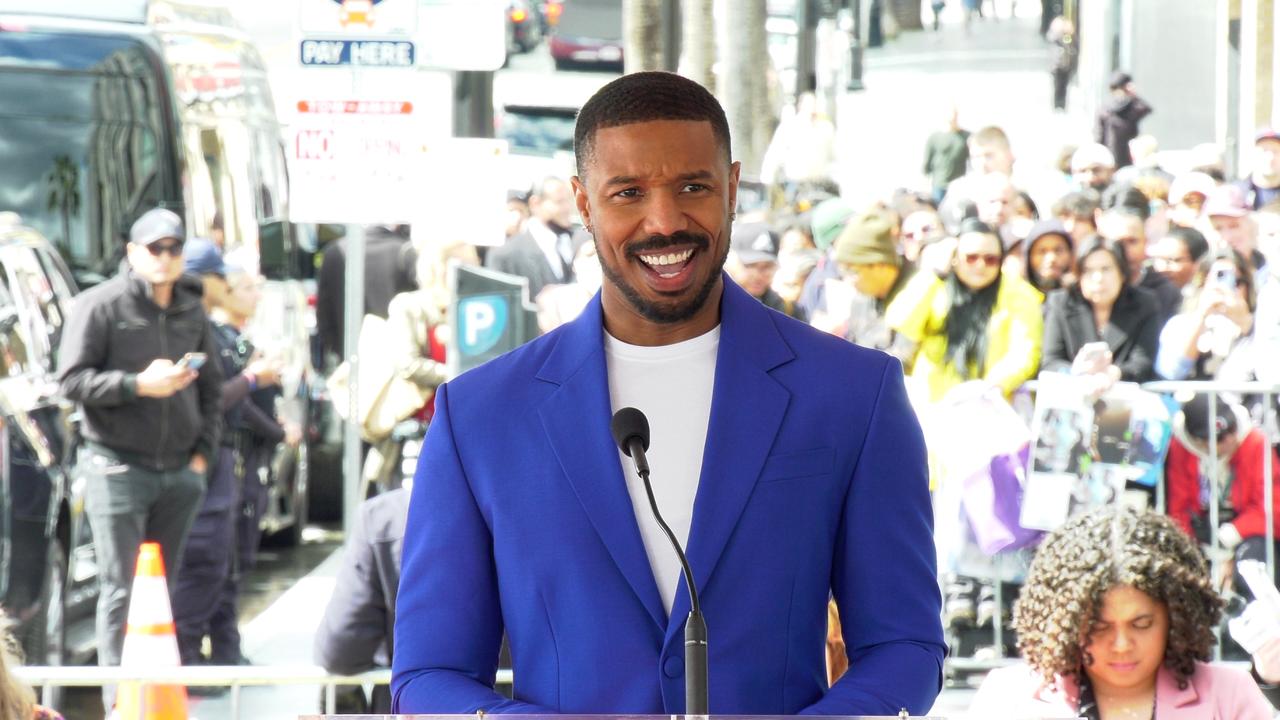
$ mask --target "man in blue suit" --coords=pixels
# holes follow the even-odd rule
[[[397,610],[393,686],[395,710],[402,713],[573,713],[679,714],[684,712],[683,626],[690,605],[674,554],[652,519],[640,481],[626,467],[608,429],[613,411],[629,405],[644,411],[653,430],[649,457],[658,505],[687,551],[709,630],[710,712],[742,715],[925,713],[940,692],[943,652],[924,441],[906,396],[899,364],[887,355],[848,344],[765,308],[723,275],[740,167],[730,159],[729,129],[722,108],[702,86],[670,73],[636,73],[612,81],[581,108],[574,137],[580,175],[573,180],[577,208],[595,243],[606,282],[578,319],[441,387],[412,493]],[[839,682],[827,688],[824,652],[828,597],[839,606],[851,668]],[[510,640],[516,697],[510,701],[492,690],[503,630]]]

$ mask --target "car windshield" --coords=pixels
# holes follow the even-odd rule
[[[576,112],[570,108],[545,108],[509,106],[504,109],[498,131],[498,138],[509,141],[511,153],[516,154],[552,157],[558,152],[571,152],[573,148],[573,138]]]
[[[0,32],[0,97],[23,98],[25,102],[0,104],[0,211],[16,211],[24,222],[50,239],[73,268],[101,272],[117,260],[102,249],[114,247],[126,220],[137,207],[158,197],[156,113],[161,101],[149,76],[146,57],[136,42],[127,38]]]

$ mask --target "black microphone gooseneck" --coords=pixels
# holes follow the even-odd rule
[[[616,443],[623,453],[632,458],[637,475],[642,479],[654,518],[671,543],[679,559],[689,593],[691,609],[685,626],[686,715],[709,715],[708,698],[707,632],[693,575],[684,551],[673,532],[661,516],[650,480],[650,470],[645,453],[649,445],[649,426],[646,416],[637,408],[627,407],[617,411],[611,419],[611,430]]]

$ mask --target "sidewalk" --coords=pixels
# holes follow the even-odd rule
[[[277,599],[248,622],[241,625],[243,652],[258,666],[314,665],[312,650],[315,634],[334,588],[342,551],[340,547],[307,575],[300,579]],[[293,720],[300,715],[321,713],[322,686],[288,686],[243,687],[240,697],[240,720]],[[211,698],[190,698],[190,715],[193,720],[224,720],[232,717],[230,695]]]
[[[1017,162],[1015,174],[1039,174],[1050,168],[1062,144],[1089,141],[1090,122],[1069,108],[1080,106],[1069,96],[1067,113],[1053,111],[1049,68],[1051,46],[1039,36],[1039,14],[1021,14],[1016,18],[975,20],[969,33],[964,30],[957,7],[944,11],[942,29],[936,33],[930,30],[904,32],[881,47],[865,51],[864,91],[842,91],[837,101],[837,178],[843,194],[859,204],[887,196],[897,187],[928,189],[922,174],[923,151],[928,136],[945,125],[952,104],[959,105],[961,127],[973,131],[987,125],[999,125],[1009,135]],[[1022,1],[1020,13],[1039,9]]]

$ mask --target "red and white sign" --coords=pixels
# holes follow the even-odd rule
[[[411,101],[399,100],[333,100],[299,100],[289,149],[292,192],[291,215],[295,221],[374,224],[407,223],[413,219],[414,195],[421,144]]]

